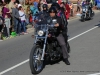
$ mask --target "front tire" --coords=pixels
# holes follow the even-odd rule
[[[84,22],[85,20],[84,16],[81,16],[81,21]]]
[[[43,69],[44,65],[43,60],[41,60],[42,55],[42,51],[43,51],[41,48],[41,47],[34,45],[32,49],[30,55],[30,59],[29,57],[30,61],[29,60],[30,67],[32,74],[39,74]]]

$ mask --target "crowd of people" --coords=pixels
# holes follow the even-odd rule
[[[6,2],[2,2],[4,3],[0,6],[0,12],[1,10],[0,15],[0,20],[2,20],[0,27],[0,40],[3,40],[5,38],[9,38],[10,36],[10,35],[14,34],[15,31],[15,34],[19,36],[19,35],[28,34],[27,31],[26,25],[30,23],[32,25],[34,25],[33,19],[34,21],[34,16],[36,13],[41,11],[42,9],[41,10],[42,5],[41,2],[37,3],[38,2],[35,2],[31,5],[27,6],[27,8],[24,8],[23,5],[17,2],[15,1],[17,0],[11,0],[11,1],[8,5]],[[63,7],[64,7],[64,11],[66,11],[65,14],[66,14],[66,18],[69,19],[70,15],[73,16],[73,4],[71,3],[67,3],[65,4],[64,2],[60,2],[60,6]]]
[[[21,35],[28,34],[26,28],[27,23],[26,20],[27,20],[25,11],[22,5],[17,3],[17,2],[14,1],[16,0],[10,0],[12,1],[8,4],[5,2],[3,2],[2,7],[0,9],[1,9],[0,18],[1,22],[0,27],[0,39],[3,40],[5,38],[10,38],[10,35],[16,35],[14,36]]]
[[[43,4],[47,4],[47,2],[40,2],[42,1],[38,2],[33,2],[33,4],[29,5],[27,5],[26,9],[24,5],[24,8],[23,5],[20,3],[16,2],[16,0],[10,0],[12,1],[8,4],[5,2],[4,1],[0,7],[0,20],[3,22],[0,22],[0,39],[3,40],[3,37],[8,38],[11,36],[9,35],[14,35],[15,32],[16,36],[27,34],[29,33],[27,33],[27,29],[26,25],[31,24],[33,27],[34,25],[34,20],[35,14],[41,11],[42,10],[43,10],[42,6]],[[77,7],[76,11],[75,8],[72,2],[64,2],[60,0],[57,1],[57,2],[60,6],[61,8],[62,6],[62,11],[64,11],[67,21],[70,17],[71,16],[73,17],[75,12],[76,12],[80,13],[81,11],[82,4],[80,0],[77,1]],[[50,7],[49,5],[47,9],[51,8]]]

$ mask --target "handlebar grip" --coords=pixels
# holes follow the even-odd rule
[[[54,24],[50,24],[52,25],[47,25],[50,27],[54,27]]]

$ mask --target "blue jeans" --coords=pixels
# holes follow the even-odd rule
[[[25,21],[21,21],[21,26],[22,32],[26,32],[26,25]]]
[[[100,3],[97,3],[97,8],[99,8],[100,10]]]
[[[21,30],[21,25],[19,20],[15,18],[14,21],[14,31],[18,34],[20,34]]]

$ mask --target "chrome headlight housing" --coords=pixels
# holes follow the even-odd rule
[[[89,10],[86,8],[81,9],[84,11],[82,12],[87,12]]]
[[[36,33],[40,36],[43,36],[44,35],[44,31],[42,30],[40,30]]]
[[[85,8],[81,9],[85,12]]]

